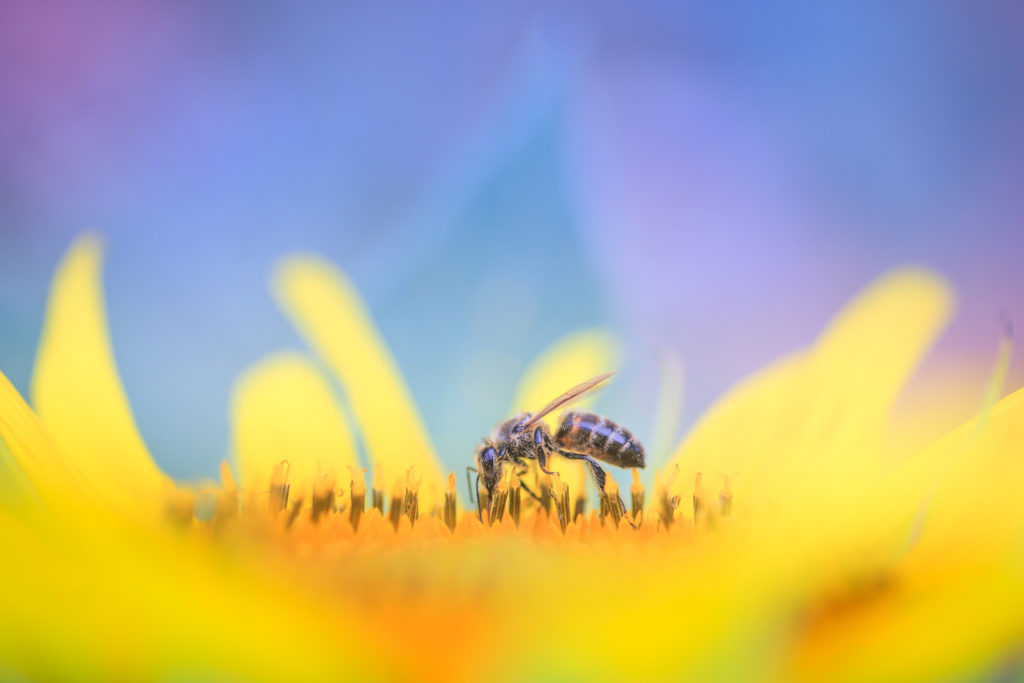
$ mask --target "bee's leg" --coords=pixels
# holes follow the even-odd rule
[[[604,496],[604,488],[607,476],[604,470],[595,459],[588,455],[576,453],[559,449],[559,453],[564,457],[571,460],[583,460],[587,462],[590,467],[594,482],[598,489],[600,495]],[[621,496],[618,496],[618,504],[623,515],[635,530],[636,527],[631,520]]]
[[[478,493],[476,497],[476,503],[478,510],[478,518],[482,523],[482,512],[483,510],[482,505],[482,501]],[[479,474],[477,474],[476,481],[476,486],[479,487]]]
[[[469,491],[469,500],[471,504],[475,504],[474,492],[472,485],[472,481],[470,473],[477,473],[476,469],[470,466],[466,466],[467,482],[467,487]]]
[[[539,425],[534,431],[534,444],[536,455],[540,469],[546,474],[553,475],[556,473],[547,469],[547,459],[549,444],[545,442],[545,436],[542,429]]]
[[[539,502],[543,504],[543,499],[531,490],[522,479],[522,474],[526,473],[529,470],[523,470],[516,473],[520,483],[520,487],[524,489],[527,493]]]
[[[607,474],[594,458],[588,455],[567,451],[559,449],[559,453],[568,460],[582,460],[586,461],[590,468],[595,483],[598,488],[599,492],[603,492]]]
[[[526,490],[528,494],[539,502],[543,503],[543,499],[531,490],[522,479],[522,475],[529,471],[529,467],[526,462],[522,457],[512,459],[513,463],[523,468],[524,469],[518,470],[515,473],[520,482],[520,486]]]

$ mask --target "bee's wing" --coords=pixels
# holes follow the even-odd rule
[[[522,425],[521,429],[528,428],[548,414],[560,407],[570,402],[591,390],[614,374],[614,372],[610,372],[599,375],[573,387],[544,406],[537,414],[533,415],[529,421]]]

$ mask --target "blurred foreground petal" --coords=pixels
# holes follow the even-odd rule
[[[964,425],[908,463],[905,475],[923,482],[917,502],[918,517],[903,551],[881,566],[861,593],[849,595],[836,607],[818,614],[794,649],[791,674],[806,680],[820,680],[823,675],[849,681],[876,679],[881,663],[892,680],[935,680],[949,678],[949,671],[971,671],[978,679],[1011,680],[1021,672],[1015,656],[1024,640],[1024,506],[1021,502],[1024,473],[1024,390],[1019,390],[995,404],[987,420],[982,415]]]
[[[0,507],[12,512],[23,512],[35,506],[39,501],[38,496],[27,477],[2,439],[0,439]]]
[[[374,645],[364,642],[356,624],[336,618],[341,605],[328,606],[299,584],[289,585],[247,566],[245,557],[228,558],[216,548],[188,537],[95,514],[86,509],[74,514],[13,518],[0,513],[0,545],[18,552],[0,567],[0,676],[36,680],[335,680],[346,675],[366,681]],[[253,555],[247,560],[265,562],[269,558]]]

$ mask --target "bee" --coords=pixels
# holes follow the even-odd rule
[[[475,457],[476,469],[466,468],[477,473],[477,491],[482,483],[490,499],[507,466],[517,467],[517,477],[528,470],[528,461],[535,461],[544,473],[554,474],[546,468],[551,457],[556,452],[566,459],[583,461],[588,467],[599,492],[603,492],[607,474],[598,461],[623,468],[643,468],[645,464],[645,453],[642,446],[629,430],[608,419],[588,412],[570,410],[562,414],[556,433],[552,434],[541,418],[587,393],[609,378],[613,373],[605,373],[573,387],[550,402],[535,414],[526,413],[518,415],[497,424],[490,438],[484,440],[477,449]],[[541,499],[524,484],[524,488],[533,498]],[[624,512],[625,506],[620,497],[618,503]]]

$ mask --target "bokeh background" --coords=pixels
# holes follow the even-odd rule
[[[229,448],[228,400],[236,374],[269,351],[302,346],[273,304],[266,285],[275,260],[293,250],[317,250],[345,269],[357,284],[405,374],[447,467],[467,463],[474,442],[507,410],[518,379],[531,359],[564,334],[583,327],[606,326],[623,340],[623,369],[599,406],[647,439],[652,432],[663,358],[682,358],[686,386],[680,433],[730,384],[780,355],[809,343],[834,312],[858,289],[894,265],[918,262],[946,274],[961,295],[957,318],[910,391],[925,401],[942,386],[959,398],[943,404],[943,417],[958,420],[978,404],[995,352],[1000,310],[1024,321],[1024,7],[1015,2],[775,3],[753,11],[722,3],[588,2],[59,3],[6,1],[0,7],[0,368],[27,394],[51,271],[74,236],[89,228],[107,235],[106,287],[115,350],[142,431],[160,465],[177,477],[212,475]],[[1024,383],[1018,362],[1009,385]]]

